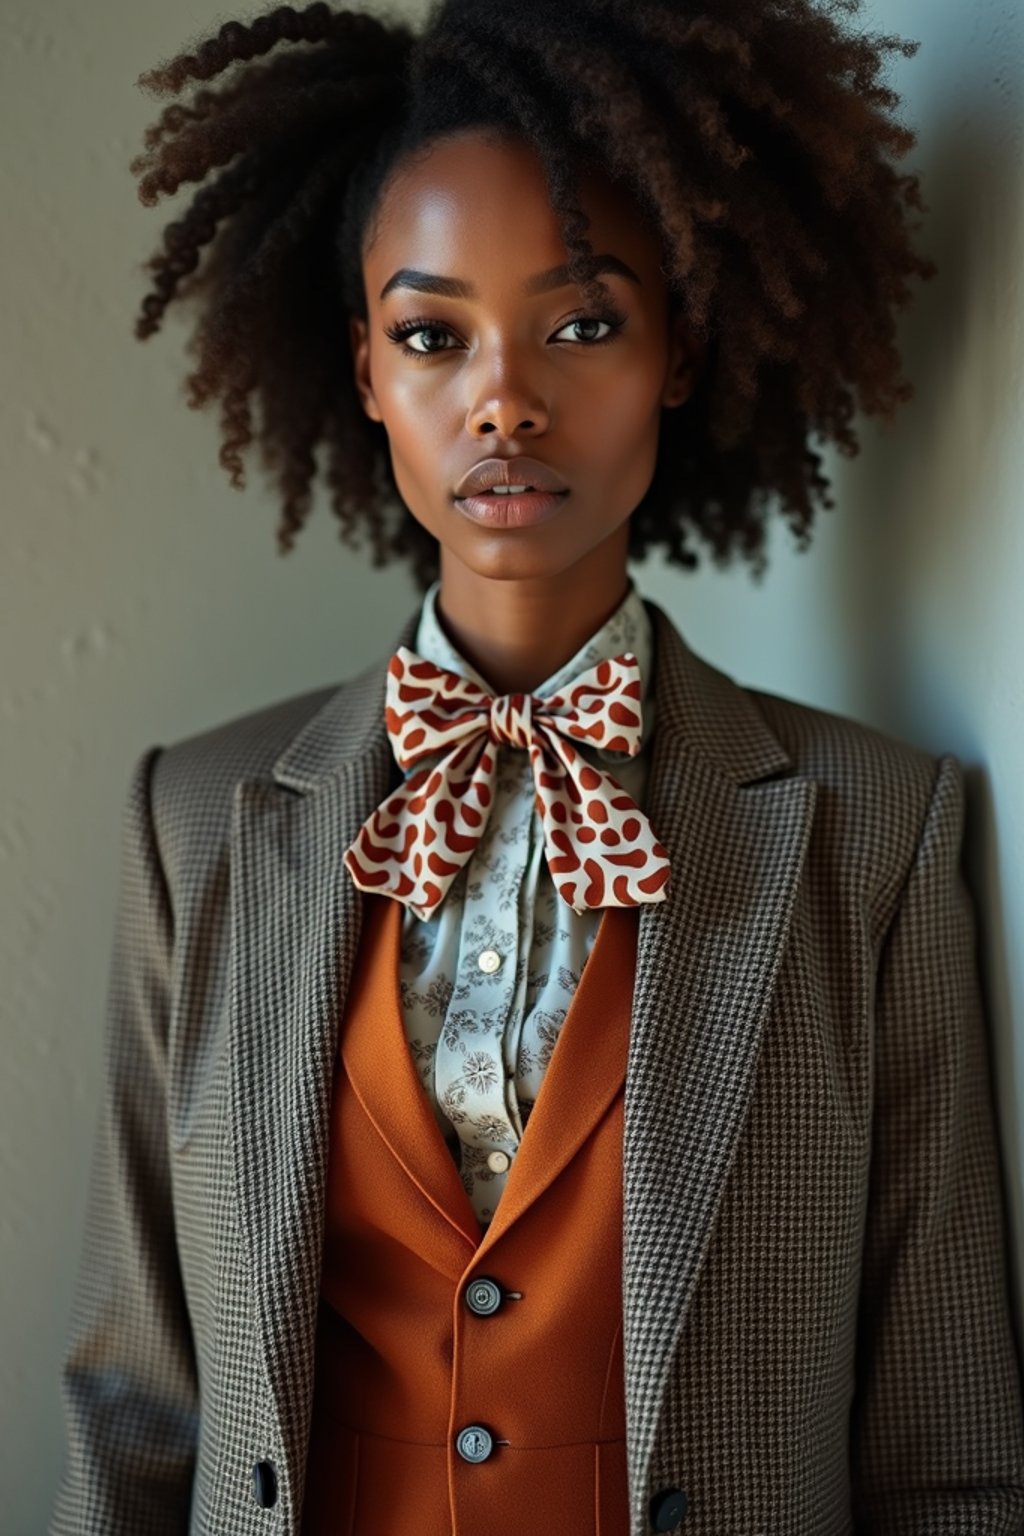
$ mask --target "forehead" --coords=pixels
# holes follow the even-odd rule
[[[489,275],[505,280],[515,272],[526,278],[565,259],[567,254],[558,215],[552,206],[542,163],[533,146],[518,137],[468,130],[439,141],[409,157],[395,170],[384,187],[364,257],[369,289],[375,296],[395,268],[405,266],[467,278],[484,291]],[[576,193],[590,222],[586,232],[594,250],[612,251],[636,269],[659,265],[659,245],[630,192],[593,162],[578,161],[576,169]]]

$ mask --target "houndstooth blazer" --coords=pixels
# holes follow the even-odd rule
[[[673,1486],[686,1492],[685,1536],[1018,1536],[1024,1532],[1024,1415],[971,902],[960,868],[964,799],[961,767],[843,717],[739,685],[691,651],[662,608],[648,601],[655,632],[656,731],[647,812],[672,861],[668,900],[642,908],[624,1107],[623,1316],[631,1536],[648,1536],[652,1493]],[[288,700],[138,758],[124,809],[121,882],[106,1018],[106,1078],[73,1312],[60,1381],[69,1452],[48,1531],[63,1536],[298,1536],[310,1415],[332,1067],[360,926],[362,897],[342,868],[343,850],[398,778],[383,719],[387,655],[348,682]],[[555,1536],[537,1509],[523,1527],[532,1536]],[[415,612],[392,646],[413,644]],[[593,1532],[593,1514],[581,1510],[579,1536]]]

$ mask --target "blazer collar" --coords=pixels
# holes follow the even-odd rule
[[[691,749],[721,776],[735,785],[748,784],[791,767],[790,758],[746,692],[728,676],[704,660],[689,647],[666,612],[654,601],[643,599],[652,621],[654,645],[654,692],[657,714],[657,733]],[[388,655],[378,659],[334,692],[285,748],[273,766],[275,780],[298,791],[311,791],[341,774],[354,759],[388,749],[384,701],[389,659],[399,645],[412,647],[420,614],[417,609],[405,621]]]

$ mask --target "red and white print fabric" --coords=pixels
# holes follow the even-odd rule
[[[496,742],[528,750],[543,830],[546,860],[557,891],[573,911],[665,900],[670,861],[646,816],[611,774],[588,762],[572,744],[576,741],[635,756],[642,742],[641,679],[638,659],[631,651],[598,661],[551,695],[516,693],[500,696],[403,646],[391,657],[386,687],[386,722],[391,744],[407,779],[374,811],[345,853],[344,862],[355,884],[365,891],[390,895],[427,919],[437,908],[479,841],[495,798]],[[421,759],[437,759],[410,773]]]

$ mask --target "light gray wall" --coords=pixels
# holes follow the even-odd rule
[[[5,295],[0,312],[3,395],[3,558],[0,564],[0,1309],[0,1483],[6,1536],[42,1532],[63,1449],[56,1381],[69,1311],[100,1081],[102,1020],[117,871],[117,827],[131,764],[138,753],[287,695],[342,679],[381,653],[416,599],[408,577],[379,573],[340,544],[323,501],[291,557],[278,559],[272,538],[278,512],[253,469],[247,494],[232,493],[216,463],[215,420],[188,411],[179,392],[185,365],[180,321],[142,347],[130,332],[145,280],[140,266],[181,201],[141,209],[127,165],[161,104],[134,88],[136,74],[231,15],[203,4],[16,2],[8,8],[0,69]],[[864,425],[864,452],[853,464],[831,456],[840,509],[822,518],[812,553],[798,557],[783,526],[775,530],[770,577],[760,589],[745,575],[634,567],[640,589],[669,609],[694,648],[741,680],[855,716],[935,750],[957,751],[969,772],[969,867],[978,898],[1014,1242],[1015,1288],[1021,1295],[1024,1041],[1024,528],[1022,151],[1024,20],[1016,0],[876,0],[861,25],[924,40],[915,60],[894,59],[890,78],[921,141],[904,168],[922,171],[929,208],[922,244],[942,266],[903,328],[906,364],[918,395],[888,432]]]

